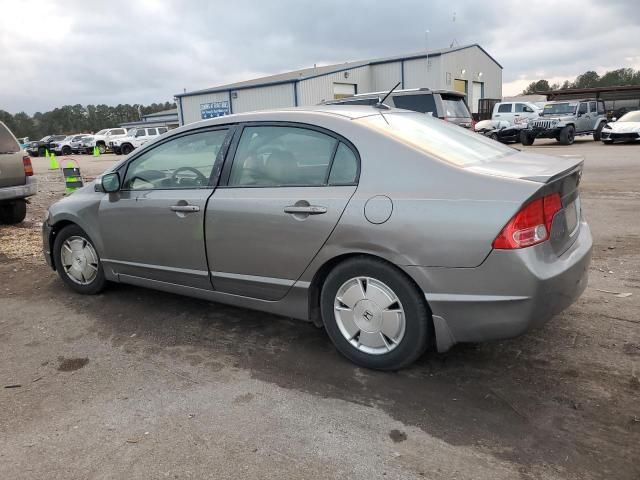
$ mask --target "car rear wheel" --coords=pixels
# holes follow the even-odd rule
[[[72,154],[72,150],[70,147],[66,146],[64,147],[63,147],[61,152],[62,154],[63,155],[68,156]]]
[[[605,122],[601,122],[598,126],[596,130],[594,131],[593,136],[594,141],[600,141],[601,139],[601,133],[606,123]]]
[[[76,292],[84,294],[97,294],[104,288],[106,282],[101,262],[96,250],[89,236],[78,225],[70,225],[63,228],[56,236],[53,248],[53,254],[56,270],[63,281]]]
[[[366,257],[359,257],[341,263],[330,272],[323,286],[321,294],[321,311],[324,324],[330,338],[341,354],[360,366],[382,370],[396,370],[411,364],[426,350],[431,334],[431,318],[422,294],[402,272],[382,261]]]
[[[26,215],[26,201],[23,199],[18,199],[0,205],[0,222],[7,224],[17,224],[21,222],[25,219]]]
[[[99,151],[100,154],[104,154],[106,151],[106,146],[103,144],[98,144],[97,147]]]
[[[120,150],[123,155],[127,155],[131,153],[133,151],[133,147],[132,146],[128,144],[125,144],[121,146]]]
[[[563,145],[570,145],[574,142],[575,138],[575,130],[573,126],[570,125],[565,127],[560,131],[559,138],[559,142]]]

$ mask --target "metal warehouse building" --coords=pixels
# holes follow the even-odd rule
[[[478,111],[478,100],[482,98],[502,98],[502,66],[478,44],[468,45],[407,55],[309,68],[176,95],[180,124],[186,124],[208,118],[254,110],[317,104],[323,101],[361,93],[389,90],[399,81],[401,89],[428,87],[432,89],[444,89],[461,91],[467,95],[467,102],[473,114]]]

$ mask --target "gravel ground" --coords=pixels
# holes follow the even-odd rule
[[[55,479],[238,478],[624,479],[640,479],[640,146],[607,146],[580,138],[572,147],[560,147],[550,141],[540,141],[528,149],[551,154],[578,154],[586,156],[581,198],[596,241],[589,286],[580,301],[542,328],[514,340],[476,345],[458,345],[446,354],[428,353],[411,368],[392,374],[360,369],[339,357],[321,329],[288,319],[122,285],[114,286],[94,298],[72,294],[42,262],[39,226],[45,208],[64,194],[61,181],[41,159],[33,159],[42,190],[31,202],[27,220],[17,227],[0,226],[0,388],[0,461],[3,478]],[[119,157],[107,155],[98,158],[78,157],[84,175],[94,177]]]

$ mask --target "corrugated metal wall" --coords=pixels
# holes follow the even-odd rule
[[[441,56],[425,59],[420,59],[408,60],[404,62],[404,88],[422,88],[441,89],[445,88],[444,84],[444,77],[441,71]]]
[[[300,81],[298,85],[298,105],[315,105],[325,100],[330,100],[334,98],[333,87],[333,83],[344,83],[357,85],[357,93],[364,93],[372,91],[371,73],[369,65],[348,70],[348,74],[345,79],[345,72],[339,72],[311,79]]]
[[[240,113],[248,111],[273,108],[288,107],[295,106],[294,97],[293,84],[283,84],[279,85],[261,87],[232,91],[232,97],[234,92],[237,93],[237,98],[232,98],[233,113]]]
[[[388,91],[395,85],[402,80],[402,62],[396,62],[374,65],[371,66],[372,83],[372,91]],[[399,88],[403,88],[401,85]]]

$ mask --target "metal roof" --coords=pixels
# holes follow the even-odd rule
[[[222,92],[289,83],[305,80],[353,69],[364,66],[375,65],[400,61],[435,57],[450,53],[475,47],[479,48],[483,52],[497,65],[501,68],[503,68],[491,55],[478,44],[470,44],[461,46],[418,52],[411,54],[400,55],[369,60],[348,62],[343,63],[302,69],[258,78],[250,80],[233,83],[211,88],[176,94],[175,97],[182,97],[202,94]]]
[[[178,108],[173,108],[175,109],[171,109],[157,112],[143,115],[144,118],[151,117],[160,116],[177,115],[178,113]]]
[[[584,88],[564,89],[536,92],[537,94],[544,95],[550,100],[579,100],[585,97],[609,99],[611,100],[618,99],[635,99],[640,98],[640,85],[628,85],[626,86],[618,86],[600,87]]]

